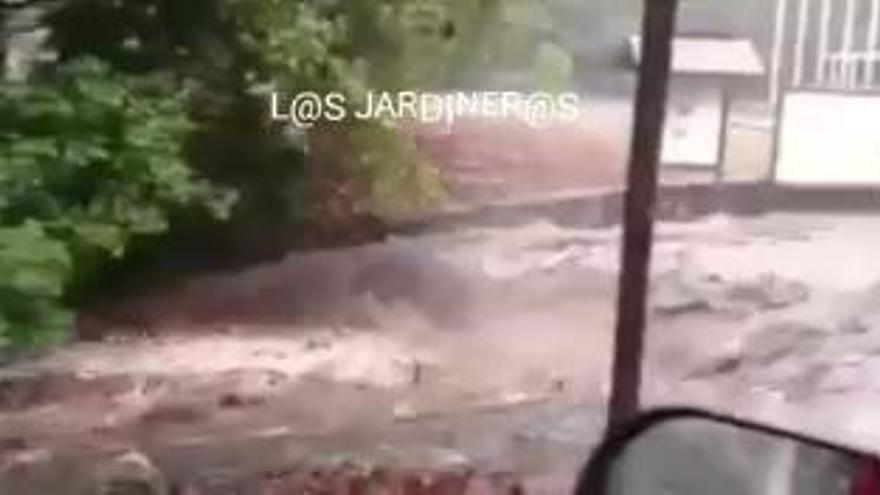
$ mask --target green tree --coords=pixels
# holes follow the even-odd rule
[[[161,234],[167,230],[169,219],[175,210],[199,207],[218,219],[227,217],[236,197],[231,191],[220,189],[196,176],[183,157],[183,146],[191,125],[186,113],[185,98],[166,77],[156,74],[146,77],[125,76],[114,73],[98,60],[84,59],[57,67],[54,72],[26,83],[4,82],[0,89],[0,188],[0,334],[1,343],[28,345],[55,335],[68,323],[65,302],[76,296],[75,287],[88,281],[106,261],[123,256],[135,237]]]

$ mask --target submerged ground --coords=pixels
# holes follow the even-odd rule
[[[284,262],[247,271],[194,279],[183,286],[125,305],[105,320],[128,327],[123,335],[100,342],[72,344],[47,356],[0,369],[0,493],[56,493],[57,486],[79,486],[94,461],[132,448],[146,453],[173,478],[235,477],[244,472],[311,463],[350,461],[422,466],[470,465],[483,470],[520,473],[536,484],[531,493],[560,493],[571,481],[601,432],[606,398],[619,245],[619,230],[566,228],[540,220],[516,227],[463,229],[393,239],[384,245],[291,256]],[[695,222],[662,224],[657,232],[645,390],[649,403],[697,405],[825,435],[868,448],[880,444],[880,429],[870,419],[880,399],[880,256],[880,217],[774,214],[750,219],[716,216]]]

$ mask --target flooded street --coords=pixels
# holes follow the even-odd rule
[[[618,308],[637,309],[617,357],[646,343],[642,357],[617,362],[616,406],[696,407],[880,453],[880,292],[880,233],[876,125],[880,99],[880,0],[694,2],[497,0],[360,2],[95,2],[12,2],[0,15],[0,100],[5,114],[0,143],[0,494],[300,495],[308,493],[552,495],[571,492],[577,474],[605,432]],[[767,458],[745,452],[750,478],[764,468],[794,471]],[[641,395],[624,384],[642,366]],[[626,225],[626,271],[621,272]],[[678,456],[660,447],[657,458]]]
[[[4,438],[21,440],[33,451],[102,453],[135,446],[180,471],[208,464],[247,466],[314,461],[316,451],[326,451],[328,458],[364,458],[429,464],[455,462],[571,481],[601,432],[608,389],[619,230],[561,227],[548,221],[501,228],[471,228],[392,239],[385,245],[293,256],[278,265],[194,280],[177,291],[132,306],[153,310],[152,337],[120,336],[102,342],[73,344],[40,359],[6,367],[0,376],[0,428]],[[644,393],[649,404],[702,406],[871,448],[880,437],[868,414],[880,400],[878,325],[880,321],[880,261],[868,254],[880,247],[880,221],[874,217],[773,214],[756,218],[710,217],[700,221],[661,224],[656,241]],[[9,468],[0,479],[14,480],[18,471]],[[205,320],[205,308],[223,308]],[[255,314],[273,315],[256,322]]]

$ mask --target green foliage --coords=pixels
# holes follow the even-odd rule
[[[189,94],[188,105],[195,128],[187,145],[188,166],[203,176],[236,189],[241,195],[230,223],[214,242],[239,242],[234,239],[294,230],[303,220],[313,198],[306,198],[306,140],[269,121],[268,92],[274,89],[289,94],[300,90],[322,91],[345,86],[350,65],[339,51],[342,25],[332,19],[329,2],[264,0],[145,0],[138,2],[107,0],[80,0],[58,3],[46,18],[52,45],[64,59],[93,55],[123,73],[171,72]]]
[[[221,5],[220,14],[231,25],[234,38],[237,44],[245,54],[250,66],[247,78],[250,85],[270,81],[284,91],[291,92],[307,90],[316,91],[339,90],[349,70],[349,62],[337,51],[345,27],[322,2],[293,2],[281,0],[225,0]]]
[[[570,55],[554,43],[545,42],[538,47],[533,64],[533,73],[534,81],[541,90],[561,92],[569,89],[570,84],[574,73],[574,64]]]
[[[355,106],[368,90],[450,90],[491,86],[494,73],[528,73],[523,89],[563,87],[572,70],[570,56],[555,43],[549,0],[76,0],[48,3],[43,23],[59,61],[42,68],[44,76],[24,84],[0,84],[0,268],[18,285],[4,286],[0,295],[0,336],[22,343],[39,340],[40,330],[64,325],[60,302],[72,302],[112,260],[125,257],[139,238],[165,235],[173,218],[177,229],[189,221],[199,233],[210,219],[231,217],[223,236],[246,238],[294,230],[305,222],[329,222],[337,216],[323,214],[344,204],[351,214],[399,220],[429,209],[445,197],[438,171],[422,157],[409,130],[383,122],[352,122],[299,134],[269,120],[268,92],[344,91]],[[223,184],[236,190],[236,196],[211,184]],[[16,232],[26,241],[11,241]]]
[[[215,219],[229,219],[226,235],[261,244],[256,235],[293,231],[305,222],[331,222],[346,215],[401,220],[425,211],[445,198],[438,171],[422,157],[410,129],[387,122],[351,122],[329,129],[321,125],[306,133],[294,132],[268,119],[268,92],[343,91],[356,106],[368,90],[448,90],[490,86],[493,72],[529,72],[527,87],[561,88],[571,72],[570,57],[555,44],[549,5],[555,0],[75,0],[47,3],[42,25],[50,31],[49,43],[59,60],[39,68],[31,82],[0,82],[0,268],[0,348],[8,344],[32,345],[54,339],[70,322],[69,306],[116,260],[127,258],[143,239],[155,239],[188,225],[199,239]]]
[[[562,0],[348,0],[339,7],[345,27],[344,52],[364,64],[366,81],[371,87],[385,89],[430,90],[458,89],[491,86],[495,73],[517,73],[525,82],[520,89],[531,89],[542,86],[543,75],[533,71],[539,60],[541,47],[550,44],[567,59],[560,64],[571,64],[571,58],[555,41],[554,24],[552,7]]]
[[[387,0],[378,2],[367,0],[352,0],[339,7],[346,26],[343,51],[352,59],[358,61],[362,70],[361,74],[372,88],[387,90],[428,90],[449,87],[452,82],[453,65],[458,47],[458,22],[454,2],[443,2],[434,0],[406,1]]]
[[[573,60],[571,54],[560,45],[556,38],[556,28],[552,8],[561,2],[558,0],[507,0],[496,5],[493,13],[481,28],[484,30],[484,39],[479,53],[483,64],[487,64],[488,70],[511,74],[519,74],[525,89],[563,90],[571,84]]]
[[[448,19],[446,10],[439,2],[405,1],[292,2],[279,0],[227,0],[222,12],[235,27],[234,33],[251,61],[248,82],[249,92],[267,101],[267,91],[276,90],[288,95],[300,91],[342,91],[355,106],[369,89],[431,88],[446,80],[444,60],[451,56],[450,34],[443,29]],[[333,142],[328,147],[314,144],[328,135],[316,136],[321,130],[312,132],[299,141],[296,134],[275,133],[279,140],[300,144],[313,143],[302,162],[328,170],[308,170],[289,181],[275,181],[277,196],[286,194],[289,201],[280,211],[295,211],[308,219],[319,219],[330,203],[337,199],[332,195],[310,194],[302,191],[327,190],[326,181],[352,186],[352,215],[366,214],[392,221],[422,211],[440,201],[442,187],[436,169],[420,155],[412,136],[395,130],[384,122],[363,122],[340,126],[329,133]]]
[[[40,223],[31,221],[14,227],[0,227],[0,350],[13,345],[30,346],[53,342],[65,333],[72,320],[70,312],[57,302],[62,296],[65,283],[73,271],[70,255],[63,242],[49,236]]]
[[[0,336],[16,344],[36,343],[65,324],[62,300],[76,295],[70,291],[89,279],[104,260],[121,257],[136,236],[163,234],[174,211],[195,206],[206,208],[214,218],[227,218],[236,197],[230,191],[217,188],[195,176],[183,158],[182,150],[191,126],[185,110],[185,96],[174,90],[168,80],[160,76],[132,77],[117,75],[100,62],[88,58],[65,64],[43,80],[24,83],[5,82],[0,89],[0,191]]]
[[[571,57],[550,40],[554,26],[546,4],[527,0],[362,0],[295,2],[280,0],[226,0],[223,11],[252,62],[247,83],[255,95],[275,89],[289,94],[300,90],[343,91],[356,106],[367,89],[392,90],[442,90],[485,85],[495,71],[517,71],[525,73],[529,89],[565,89],[573,71]],[[327,161],[342,160],[336,167],[351,175],[335,179],[340,182],[356,181],[355,189],[364,196],[355,203],[365,211],[391,221],[421,212],[443,200],[442,183],[434,166],[420,155],[412,136],[381,121],[344,126],[343,132],[335,132],[335,147],[312,146],[313,156],[329,148],[333,156],[316,158],[321,167],[327,167]],[[300,190],[298,184],[277,180],[278,185],[290,191]],[[304,212],[315,206],[321,211],[320,197],[317,205],[305,205]]]
[[[414,137],[405,130],[391,123],[380,122],[357,122],[350,126],[338,137],[330,142],[339,155],[338,166],[342,167],[344,177],[351,178],[362,191],[357,209],[389,221],[404,221],[419,217],[429,211],[446,198],[445,190],[438,170],[421,155],[415,143]]]
[[[570,74],[571,58],[553,42],[553,24],[549,6],[554,0],[147,0],[136,2],[110,0],[82,0],[58,3],[46,20],[52,34],[52,43],[63,59],[91,55],[106,61],[115,68],[128,73],[172,72],[193,91],[190,103],[197,127],[190,148],[190,165],[213,180],[236,187],[242,196],[233,224],[264,224],[269,211],[280,229],[300,221],[312,209],[321,207],[322,198],[302,193],[312,189],[309,161],[325,161],[306,146],[315,136],[305,136],[271,125],[266,114],[269,91],[344,91],[355,106],[368,89],[444,90],[492,86],[495,73],[525,73],[525,89],[555,89],[563,87]],[[353,126],[359,135],[338,139],[363,148],[346,156],[354,178],[366,181],[357,188],[365,194],[382,196],[362,198],[364,204],[398,204],[406,210],[433,198],[440,182],[422,180],[434,174],[406,133],[390,132],[381,122],[370,126]],[[396,216],[385,207],[375,207],[384,219]],[[390,161],[360,160],[383,155]],[[361,173],[369,165],[377,167],[371,174]],[[402,184],[402,178],[422,178]],[[399,201],[386,200],[397,193]]]

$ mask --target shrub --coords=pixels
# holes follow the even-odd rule
[[[123,256],[134,237],[164,233],[175,211],[194,207],[205,208],[216,219],[228,217],[236,196],[229,190],[217,188],[194,174],[181,156],[191,126],[186,111],[186,99],[165,76],[122,76],[94,59],[78,59],[59,66],[53,72],[24,83],[3,82],[0,89],[0,233],[0,346],[37,344],[58,335],[71,321],[65,303],[75,297],[77,289],[109,260]]]

